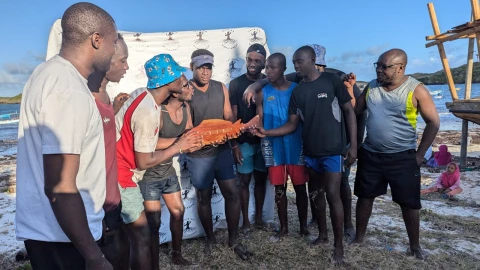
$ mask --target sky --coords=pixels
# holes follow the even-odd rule
[[[369,81],[375,78],[373,64],[381,53],[392,48],[400,48],[406,51],[408,55],[407,73],[424,72],[434,72],[442,69],[437,47],[425,48],[425,36],[434,35],[428,13],[427,0],[370,0],[366,1],[348,0],[341,1],[309,0],[296,1],[286,0],[244,0],[240,1],[224,0],[176,0],[172,1],[160,0],[90,0],[111,14],[115,20],[120,31],[153,32],[201,30],[243,27],[260,27],[266,31],[270,52],[280,52],[286,54],[289,71],[293,71],[290,59],[297,48],[306,44],[316,43],[326,47],[326,64],[330,67],[357,74],[357,80]],[[12,96],[21,93],[24,84],[35,67],[45,59],[49,31],[55,20],[61,17],[66,8],[78,1],[64,0],[1,0],[0,5],[0,31],[3,35],[0,53],[0,96]],[[441,32],[445,32],[453,27],[469,21],[471,12],[470,0],[429,0],[434,2]],[[452,68],[466,63],[468,39],[445,43],[445,48]]]

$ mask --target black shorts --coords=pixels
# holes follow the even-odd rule
[[[368,151],[362,147],[359,151],[358,156],[358,163],[355,183],[354,188],[354,194],[360,198],[373,198],[387,193],[387,185],[390,185],[392,196],[392,200],[402,206],[412,209],[421,209],[420,193],[421,183],[420,167],[417,165],[415,149],[409,150],[397,153],[377,153]]]
[[[30,240],[26,240],[24,243],[31,263],[32,269],[45,270],[57,269],[62,270],[84,270],[86,266],[84,258],[82,256],[75,246],[71,243],[49,242]]]

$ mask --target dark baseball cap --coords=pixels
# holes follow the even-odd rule
[[[256,52],[261,54],[266,57],[266,51],[263,45],[256,43],[254,44],[252,44],[249,48],[248,47],[247,54],[251,52]]]

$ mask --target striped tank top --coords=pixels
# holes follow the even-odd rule
[[[387,153],[395,153],[417,148],[417,135],[416,131],[418,110],[413,105],[412,99],[414,90],[421,82],[409,76],[404,83],[394,90],[386,92],[376,80],[372,80],[369,84],[366,95],[367,113],[366,129],[367,135],[363,147],[367,150],[372,152]]]

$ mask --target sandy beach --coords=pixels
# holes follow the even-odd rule
[[[480,130],[470,130],[472,139],[468,154],[468,170],[461,173],[462,185],[464,192],[451,200],[442,199],[439,194],[430,194],[422,196],[421,225],[421,243],[428,256],[424,262],[405,256],[408,241],[399,206],[392,202],[390,193],[378,198],[374,206],[373,214],[370,220],[367,235],[367,241],[364,247],[349,247],[345,239],[347,265],[338,269],[476,269],[480,262]],[[323,264],[327,269],[334,268],[330,260],[333,238],[330,222],[328,218],[330,242],[328,246],[310,246],[309,241],[317,235],[316,225],[309,228],[313,236],[302,238],[298,235],[298,222],[293,189],[290,185],[289,194],[289,236],[279,242],[270,242],[271,232],[254,231],[247,237],[242,236],[242,241],[255,252],[255,257],[249,262],[238,260],[226,245],[227,232],[223,229],[216,233],[221,244],[215,249],[212,259],[203,255],[203,239],[185,240],[183,246],[185,257],[198,264],[187,269],[222,269],[226,268],[245,269],[254,267],[258,269],[288,269],[301,267],[307,269],[314,269]],[[14,231],[15,195],[15,169],[16,155],[0,157],[0,253],[0,269],[15,269],[24,264],[15,262],[15,254],[23,247],[23,243],[16,241]],[[433,146],[435,152],[442,143],[447,145],[457,161],[460,151],[460,131],[440,131]],[[440,174],[440,170],[422,167],[422,188],[431,185]],[[160,254],[160,266],[176,269],[170,262],[168,255]],[[350,177],[350,183],[353,189],[356,168],[355,164]],[[356,199],[354,195],[353,208],[355,209]]]

